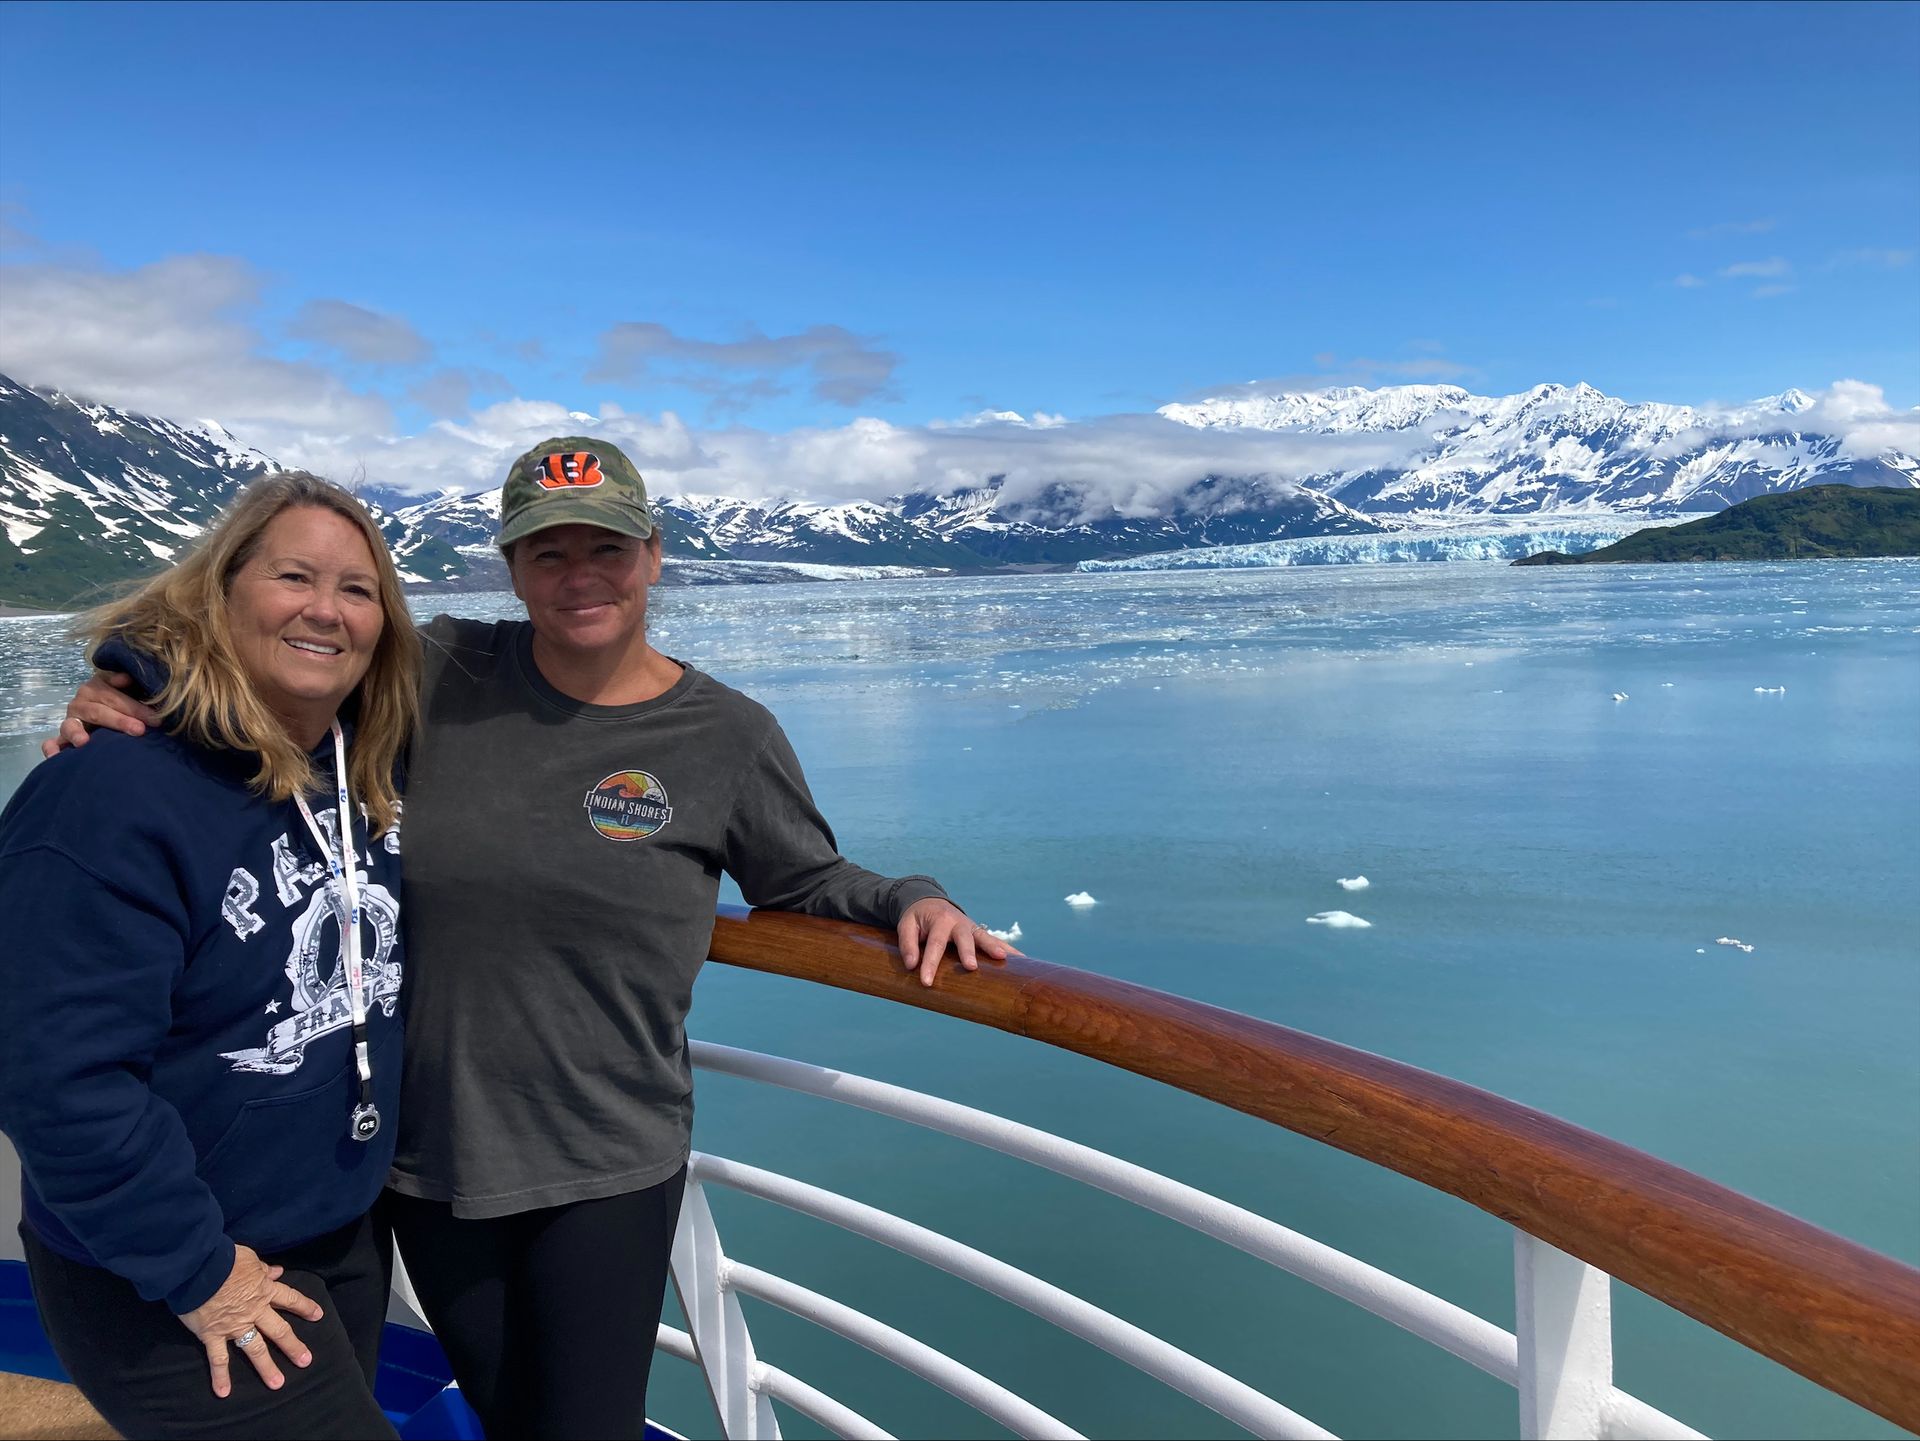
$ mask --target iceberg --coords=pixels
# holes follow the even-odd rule
[[[1352,928],[1371,928],[1371,922],[1342,910],[1333,910],[1321,912],[1307,918],[1307,923],[1327,926],[1335,929]]]

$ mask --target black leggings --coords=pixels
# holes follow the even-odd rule
[[[75,1384],[115,1431],[128,1438],[393,1438],[397,1435],[372,1393],[389,1286],[389,1258],[367,1217],[340,1231],[262,1258],[286,1268],[281,1281],[321,1304],[325,1314],[318,1323],[280,1312],[314,1356],[310,1367],[300,1368],[276,1351],[285,1386],[272,1392],[238,1351],[231,1355],[232,1394],[223,1399],[213,1395],[204,1345],[160,1302],[145,1302],[125,1278],[69,1259],[48,1248],[24,1225],[21,1231],[37,1308],[53,1350]]]
[[[449,1204],[387,1193],[383,1200],[415,1290],[465,1397],[477,1412],[489,1438],[642,1438],[645,1421],[645,1398],[672,1244],[685,1182],[685,1169],[667,1181],[642,1191],[486,1219],[456,1219]]]

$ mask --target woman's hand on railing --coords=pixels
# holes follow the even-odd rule
[[[311,1322],[321,1320],[324,1311],[316,1302],[279,1280],[284,1268],[266,1265],[250,1247],[236,1244],[233,1269],[218,1291],[203,1305],[178,1317],[203,1344],[207,1353],[214,1395],[224,1398],[231,1393],[229,1345],[234,1343],[259,1373],[269,1389],[278,1390],[285,1379],[274,1361],[269,1340],[298,1367],[308,1367],[313,1355],[277,1311],[285,1310]]]
[[[133,736],[144,735],[147,726],[160,724],[158,713],[123,691],[133,684],[133,678],[125,673],[96,671],[79,688],[67,705],[65,718],[57,735],[42,742],[43,757],[50,758],[61,749],[85,745],[92,729],[107,728]]]
[[[897,928],[899,947],[905,970],[918,970],[922,985],[933,986],[941,959],[950,943],[964,971],[976,971],[980,953],[996,961],[1023,954],[976,923],[948,900],[931,896],[914,903],[902,917]]]

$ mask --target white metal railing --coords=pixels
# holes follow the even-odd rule
[[[695,1040],[689,1044],[695,1068],[782,1087],[907,1121],[1038,1165],[1161,1214],[1352,1302],[1517,1388],[1522,1437],[1698,1438],[1701,1434],[1612,1386],[1609,1276],[1523,1232],[1514,1233],[1517,1336],[1418,1287],[1204,1191],[1070,1140],[957,1103],[844,1072]],[[728,1441],[759,1441],[781,1434],[771,1402],[777,1398],[844,1438],[888,1435],[850,1408],[757,1358],[739,1298],[744,1294],[821,1325],[940,1387],[1022,1437],[1077,1437],[1072,1427],[946,1354],[837,1300],[726,1256],[705,1190],[715,1185],[763,1198],[885,1244],[1001,1296],[1180,1390],[1258,1436],[1325,1437],[1332,1434],[1240,1380],[1061,1289],[963,1243],[832,1191],[731,1160],[694,1153],[671,1269],[690,1332],[661,1327],[659,1348],[700,1366]]]

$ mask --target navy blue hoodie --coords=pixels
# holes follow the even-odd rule
[[[379,1192],[392,1159],[401,1059],[398,833],[372,839],[355,816],[373,1079],[383,1124],[370,1143],[349,1138],[349,1117],[358,1099],[342,941],[344,903],[294,802],[269,803],[247,786],[259,760],[253,753],[210,750],[154,731],[139,740],[104,731],[31,771],[0,817],[0,1124],[20,1154],[25,1222],[51,1250],[126,1277],[142,1295],[184,1313],[206,1302],[230,1274],[236,1241],[266,1254],[336,1230],[366,1212]],[[331,736],[315,753],[317,775],[332,777]],[[335,827],[331,798],[313,807],[329,836]]]

